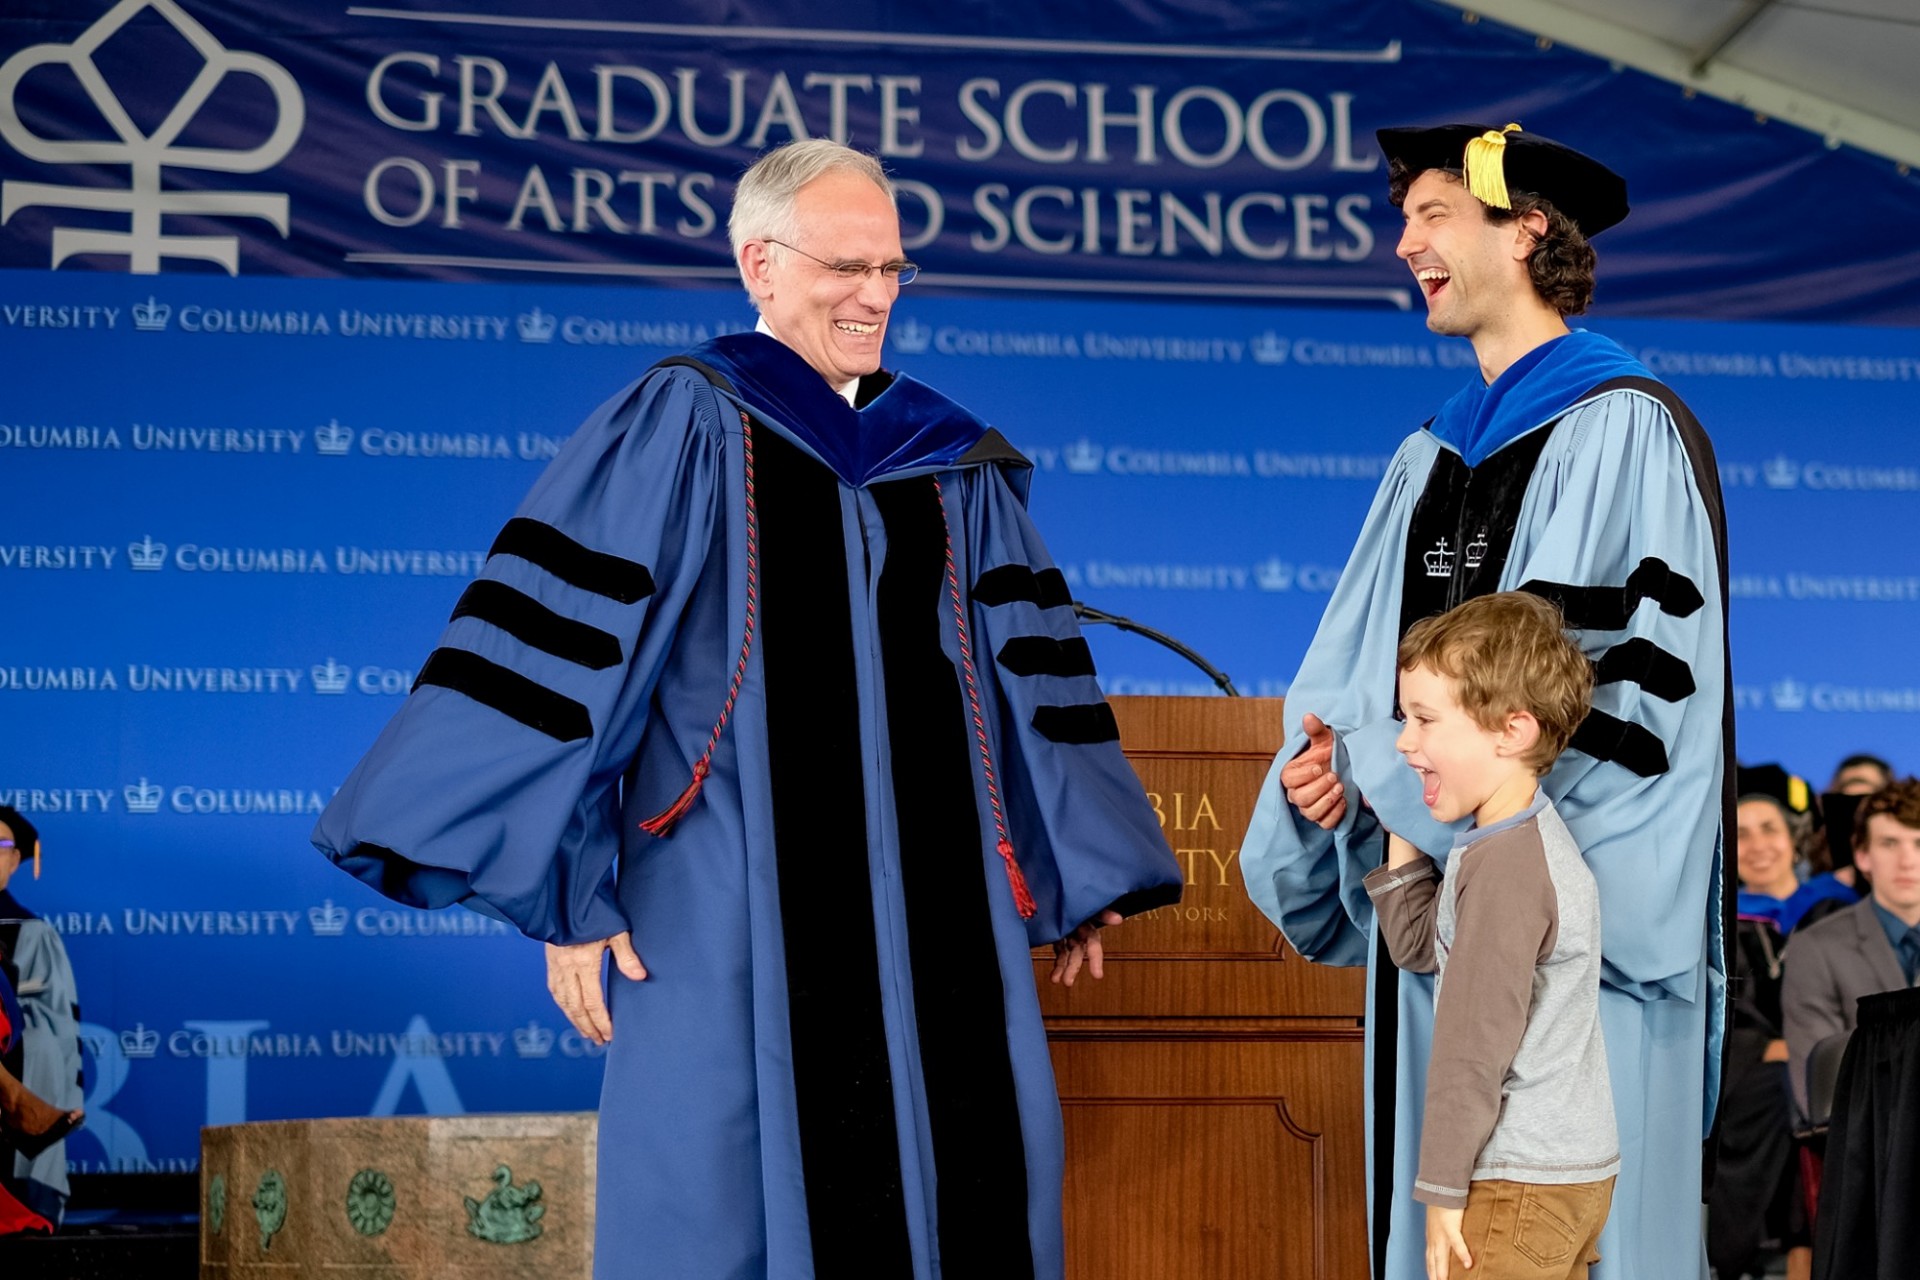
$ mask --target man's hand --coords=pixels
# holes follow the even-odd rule
[[[1426,1217],[1426,1263],[1429,1280],[1448,1280],[1451,1269],[1451,1257],[1457,1257],[1462,1269],[1472,1269],[1473,1261],[1464,1240],[1461,1228],[1464,1210],[1457,1208],[1446,1208],[1428,1205]]]
[[[1332,731],[1312,712],[1303,716],[1302,726],[1308,737],[1307,746],[1281,769],[1281,779],[1288,801],[1303,817],[1330,831],[1340,822],[1346,811],[1347,805],[1343,787],[1332,763],[1334,740]]]
[[[595,1044],[606,1045],[614,1033],[603,993],[603,954],[610,950],[621,973],[636,982],[648,976],[631,942],[630,933],[623,932],[605,940],[571,945],[546,944],[549,992],[575,1029]]]
[[[1084,964],[1092,978],[1103,979],[1103,949],[1099,934],[1101,927],[1121,923],[1123,916],[1109,909],[1102,911],[1054,944],[1055,959],[1050,978],[1051,982],[1071,987]]]

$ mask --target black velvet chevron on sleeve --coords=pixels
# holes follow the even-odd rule
[[[1046,569],[1036,573],[1029,565],[1007,564],[986,571],[975,582],[972,595],[975,601],[990,608],[1016,602],[1031,602],[1044,609],[1069,605],[1073,602],[1064,575],[1057,569]]]
[[[1623,720],[1594,708],[1573,735],[1568,746],[1603,762],[1616,762],[1641,778],[1655,777],[1668,771],[1670,764],[1665,746],[1656,735],[1642,725]]]
[[[530,646],[561,659],[592,670],[604,670],[623,661],[622,647],[617,637],[595,626],[562,616],[530,596],[504,583],[482,579],[471,584],[461,597],[452,614],[453,620],[469,616],[497,627]]]
[[[434,651],[418,674],[413,689],[431,685],[460,693],[560,742],[571,742],[592,736],[591,716],[585,706],[506,667],[468,651],[443,647]]]
[[[1704,599],[1698,586],[1687,576],[1676,571],[1659,558],[1644,558],[1621,587],[1587,586],[1531,579],[1519,589],[1551,601],[1560,609],[1570,627],[1579,630],[1618,630],[1626,627],[1641,601],[1655,599],[1663,613],[1676,618],[1688,617],[1702,607]]]
[[[1109,705],[1103,702],[1072,705],[1043,705],[1036,708],[1031,722],[1034,729],[1049,740],[1064,745],[1088,745],[1120,740],[1117,722]]]
[[[1668,702],[1677,702],[1695,693],[1696,685],[1691,669],[1685,661],[1643,637],[1636,637],[1611,648],[1596,665],[1596,685],[1624,682],[1638,684],[1647,694]]]
[[[511,555],[534,564],[572,586],[626,604],[635,603],[654,593],[655,584],[648,567],[629,559],[587,548],[551,525],[518,516],[507,523],[491,547],[487,556]]]
[[[1059,640],[1043,635],[1013,637],[1003,644],[996,658],[1003,668],[1017,676],[1048,675],[1062,677],[1091,676],[1095,674],[1095,667],[1087,641],[1082,636]]]

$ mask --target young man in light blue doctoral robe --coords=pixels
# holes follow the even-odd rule
[[[1712,449],[1685,405],[1614,342],[1565,325],[1592,297],[1592,236],[1627,215],[1625,182],[1595,161],[1533,134],[1466,125],[1380,132],[1406,228],[1398,250],[1423,287],[1432,331],[1471,340],[1481,373],[1397,450],[1286,702],[1287,741],[1267,781],[1241,853],[1249,893],[1303,955],[1320,962],[1369,966],[1369,1199],[1374,1271],[1379,1280],[1418,1280],[1425,1275],[1425,1212],[1412,1198],[1432,1011],[1431,981],[1380,961],[1363,875],[1381,863],[1384,832],[1392,830],[1443,861],[1453,836],[1426,813],[1415,777],[1396,757],[1395,648],[1406,626],[1474,594],[1522,588],[1555,600],[1598,667],[1593,713],[1543,784],[1583,851],[1600,887],[1603,940],[1602,1020],[1623,1158],[1595,1280],[1697,1280],[1706,1273],[1701,1227],[1702,1145],[1713,1115],[1724,1012],[1722,841],[1730,823],[1732,751],[1727,659],[1724,522]]]
[[[1098,960],[1098,925],[1179,897],[1180,873],[1120,746],[1066,591],[1023,507],[1028,466],[995,431],[927,386],[879,371],[886,318],[909,265],[886,178],[874,160],[822,139],[770,152],[740,180],[730,231],[763,331],[720,338],[657,366],[580,427],[507,525],[404,706],[319,820],[315,840],[340,866],[401,901],[493,911],[548,944],[550,988],[583,1034],[610,1041],[600,1110],[595,1269],[606,1280],[840,1280],[844,1277],[1062,1280],[1063,1135],[1029,949],[1064,938],[1060,978]],[[609,950],[619,966],[603,1004],[600,967]]]

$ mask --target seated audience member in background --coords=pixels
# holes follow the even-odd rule
[[[1804,1113],[1807,1107],[1806,1070],[1808,1055],[1821,1039],[1856,1026],[1856,1002],[1862,996],[1913,986],[1920,971],[1920,780],[1909,778],[1878,791],[1861,803],[1855,817],[1853,843],[1855,864],[1872,885],[1869,898],[1797,932],[1783,973],[1782,1012],[1794,1098]]]
[[[30,1092],[6,1063],[18,1050],[23,1017],[10,982],[0,973],[0,1158],[9,1160],[17,1153],[30,1155],[59,1144],[65,1135],[82,1122],[83,1115],[77,1110],[63,1112]],[[50,1232],[51,1224],[41,1215],[24,1206],[0,1184],[0,1237],[31,1231]]]
[[[1708,1196],[1707,1255],[1719,1280],[1762,1275],[1776,1249],[1789,1253],[1789,1277],[1808,1275],[1811,1264],[1810,1242],[1797,1198],[1781,1009],[1782,962],[1789,925],[1781,922],[1798,885],[1794,870],[1793,816],[1787,799],[1768,793],[1743,794],[1737,809],[1738,922],[1729,957],[1733,995],[1714,1178]],[[1789,778],[1781,769],[1741,769],[1741,786],[1767,787]]]
[[[1773,921],[1782,935],[1859,899],[1850,879],[1833,876],[1826,837],[1808,782],[1775,763],[1738,768],[1738,794],[1742,796],[1740,826],[1752,828],[1745,842],[1751,853],[1738,872],[1743,892],[1739,909],[1743,914],[1764,916]],[[1758,879],[1773,879],[1771,888],[1758,883]]]
[[[1820,801],[1827,867],[1812,863],[1813,876],[1805,880],[1800,891],[1801,924],[1811,923],[1861,899],[1865,889],[1851,856],[1853,820],[1859,801],[1891,784],[1895,777],[1887,761],[1870,754],[1853,754],[1841,762]]]
[[[1794,928],[1802,928],[1860,901],[1865,892],[1864,881],[1853,863],[1852,842],[1854,816],[1866,793],[1830,792],[1822,795],[1818,803],[1821,825],[1817,834],[1821,842],[1816,850],[1809,850],[1808,867],[1813,874],[1804,879],[1791,904],[1797,917]]]
[[[14,809],[0,805],[0,967],[18,999],[21,1014],[18,1077],[24,1086],[59,1110],[77,1110],[83,1101],[78,1005],[72,969],[59,933],[19,903],[9,891],[9,881],[28,862],[38,878],[41,852],[38,831]],[[26,1206],[55,1225],[61,1221],[69,1189],[65,1143],[58,1140],[31,1157],[22,1151],[0,1161],[0,1181]]]
[[[1892,784],[1894,777],[1892,766],[1885,760],[1875,755],[1859,753],[1847,757],[1838,765],[1826,791],[1830,793],[1863,796],[1872,794]]]
[[[1786,800],[1768,790],[1752,789],[1757,771],[1743,767],[1740,771],[1743,790],[1737,807],[1737,876],[1740,882],[1739,913],[1774,920],[1783,936],[1792,926],[1781,919],[1788,901],[1800,887],[1794,815]]]

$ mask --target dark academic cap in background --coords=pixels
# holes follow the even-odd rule
[[[1570,218],[1589,239],[1623,220],[1629,212],[1625,179],[1601,163],[1544,136],[1525,133],[1514,123],[1503,129],[1478,124],[1456,124],[1431,127],[1405,127],[1377,130],[1377,142],[1389,160],[1399,159],[1413,175],[1433,168],[1462,174],[1471,194],[1493,208],[1511,209],[1511,191],[1543,197]]]
[[[1738,765],[1736,777],[1736,795],[1741,798],[1760,796],[1776,800],[1793,814],[1806,814],[1813,803],[1813,793],[1804,779],[1790,773],[1777,762],[1752,766]]]

